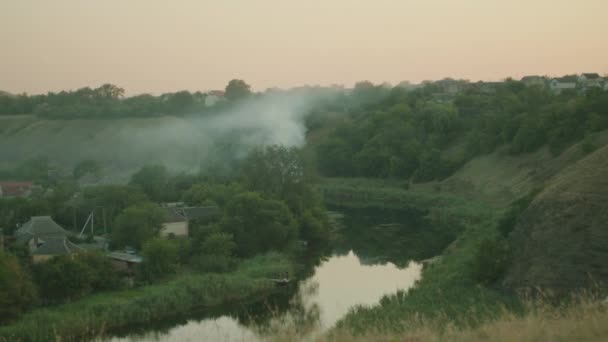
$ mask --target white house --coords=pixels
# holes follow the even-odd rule
[[[603,81],[599,74],[595,73],[582,73],[578,78],[578,80],[582,87],[586,88],[597,87],[601,88],[602,86],[602,81]]]
[[[566,76],[559,78],[555,78],[550,81],[550,88],[553,92],[558,94],[565,90],[575,90],[577,87],[578,77],[576,76]]]

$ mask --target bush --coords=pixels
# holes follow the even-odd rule
[[[506,237],[512,232],[516,225],[520,215],[525,211],[536,196],[540,191],[540,189],[536,189],[512,203],[511,203],[510,207],[506,213],[502,217],[499,221],[497,229],[501,233],[503,237]]]
[[[511,257],[511,253],[510,248],[506,240],[502,238],[494,239],[490,239],[486,238],[481,242],[477,251],[474,256],[473,263],[473,269],[474,279],[478,282],[487,285],[493,283],[502,277],[510,263]]]
[[[152,281],[156,279],[165,277],[168,275],[172,274],[176,271],[178,259],[179,257],[176,244],[171,241],[163,239],[154,239],[145,243],[142,250],[143,262],[141,265],[141,274],[145,280]]]
[[[202,272],[218,273],[222,273],[230,271],[235,267],[236,263],[236,259],[232,257],[223,255],[203,254],[195,257],[193,263],[196,269]]]
[[[589,135],[586,135],[583,141],[580,146],[581,150],[584,155],[586,155],[596,150],[597,146],[593,137],[594,136],[587,134]]]
[[[72,258],[67,255],[63,255],[54,257],[47,261],[33,265],[33,275],[41,296],[45,302],[61,302],[67,300],[78,298],[91,292],[93,288],[93,283],[96,277],[95,271],[78,258]]]
[[[29,276],[22,268],[18,260],[15,256],[0,251],[0,322],[16,318],[27,308],[32,304],[36,296],[35,288]]]

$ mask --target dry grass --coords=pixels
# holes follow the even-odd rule
[[[270,341],[307,341],[330,342],[371,341],[481,341],[608,341],[608,303],[587,298],[583,298],[568,306],[557,307],[547,304],[533,304],[529,301],[527,313],[523,315],[517,315],[505,310],[497,319],[476,327],[457,327],[452,324],[444,324],[439,320],[428,321],[421,319],[410,319],[402,323],[409,328],[403,333],[385,333],[371,330],[363,335],[354,335],[345,330],[335,330],[325,334],[311,334],[309,330],[294,329],[292,325],[284,325],[282,330],[276,331]]]

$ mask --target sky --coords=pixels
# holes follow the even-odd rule
[[[243,79],[257,90],[275,87],[342,84],[350,87],[359,80],[396,83],[405,80],[417,82],[448,77],[471,80],[496,80],[533,74],[550,76],[586,72],[608,73],[608,0],[258,0],[0,0],[0,90],[16,93],[43,93],[111,83],[125,88],[128,94],[150,93],[157,94],[170,91],[223,89],[230,79]]]

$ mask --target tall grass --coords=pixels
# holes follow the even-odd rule
[[[275,273],[289,271],[293,272],[293,266],[286,257],[279,254],[271,254],[264,256],[260,256],[243,263],[235,272],[224,274],[184,274],[164,284],[154,285],[126,291],[104,293],[91,296],[79,301],[49,308],[37,309],[25,315],[16,323],[0,327],[0,341],[77,341],[104,334],[114,329],[134,324],[140,324],[185,313],[197,308],[214,306],[246,299],[258,295],[269,293],[274,289],[274,285],[267,278],[273,277]]]
[[[434,319],[425,319],[416,316],[400,323],[407,327],[400,332],[387,332],[370,330],[364,334],[356,335],[347,330],[337,330],[319,339],[319,341],[333,341],[337,342],[348,341],[604,341],[608,340],[608,306],[596,297],[585,295],[567,305],[557,306],[550,302],[542,301],[524,301],[524,314],[518,314],[506,309],[500,310],[494,319],[478,326],[463,326],[451,323],[445,324],[442,318]],[[284,336],[291,334],[287,331]]]

